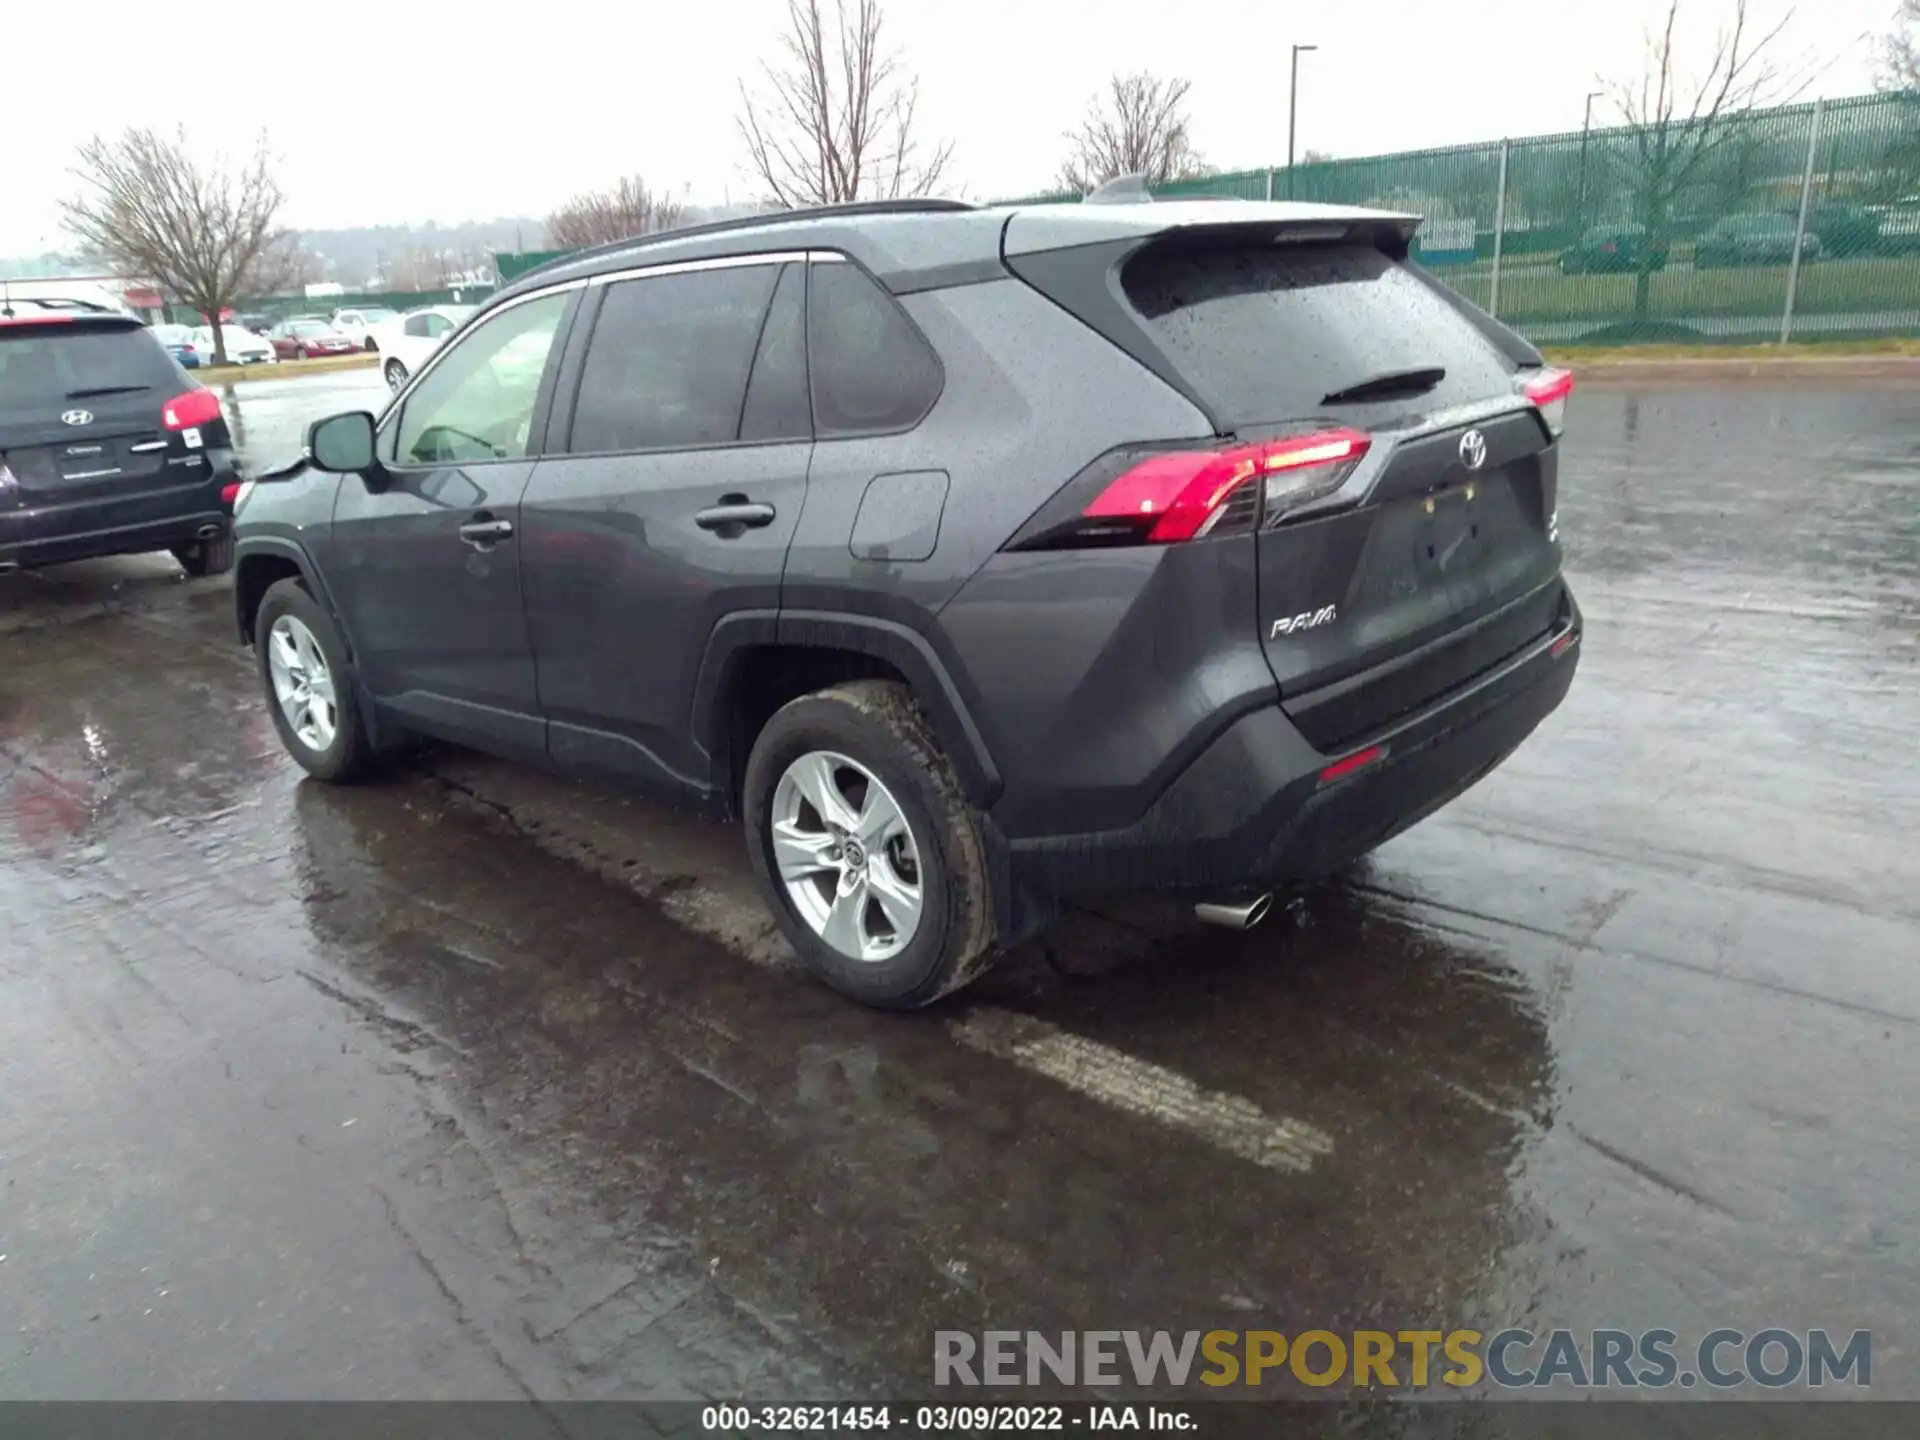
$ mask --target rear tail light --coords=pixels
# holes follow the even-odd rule
[[[1371,438],[1359,431],[1340,429],[1206,449],[1186,449],[1126,455],[1124,468],[1079,509],[1070,509],[1085,489],[1072,484],[1017,535],[1010,548],[1055,548],[1092,545],[1169,544],[1207,537],[1249,533],[1278,523],[1289,511],[1339,489],[1368,450]]]
[[[1548,367],[1530,373],[1524,378],[1522,388],[1527,398],[1539,411],[1551,435],[1557,438],[1563,431],[1567,401],[1574,387],[1574,374],[1571,370]]]
[[[217,422],[223,417],[218,399],[211,390],[197,389],[185,393],[167,402],[163,410],[163,424],[167,430],[176,432]]]

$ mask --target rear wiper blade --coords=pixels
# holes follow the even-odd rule
[[[67,392],[66,398],[71,399],[89,398],[105,395],[143,391],[151,387],[144,385],[115,385],[82,388]]]
[[[1355,403],[1407,395],[1417,395],[1432,389],[1445,379],[1446,371],[1443,367],[1431,366],[1383,373],[1322,396],[1321,404]]]

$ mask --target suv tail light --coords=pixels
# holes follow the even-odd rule
[[[1548,367],[1531,373],[1524,379],[1522,389],[1527,398],[1539,411],[1551,435],[1558,439],[1563,430],[1567,401],[1574,387],[1574,375],[1571,370]]]
[[[1352,429],[1336,429],[1214,448],[1122,453],[1115,458],[1123,467],[1115,476],[1111,464],[1088,471],[1023,527],[1008,547],[1015,549],[1175,543],[1206,537],[1248,533],[1278,523],[1289,510],[1338,490],[1371,445],[1370,437]],[[1089,480],[1105,482],[1085,505],[1079,504]]]
[[[217,422],[223,417],[217,396],[210,390],[196,389],[178,396],[167,402],[163,410],[163,426],[170,431],[180,431]]]

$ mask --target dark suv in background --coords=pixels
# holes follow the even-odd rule
[[[148,328],[135,318],[85,301],[14,299],[0,306],[0,573],[85,558],[168,549],[190,575],[219,574],[233,565],[230,516],[240,485],[229,432],[216,395],[186,374]]]
[[[317,422],[302,466],[260,480],[240,510],[236,610],[284,743],[314,776],[345,780],[415,732],[627,781],[740,818],[770,907],[808,969],[867,1003],[917,1006],[959,986],[1072,897],[1157,889],[1187,891],[1231,925],[1258,919],[1268,887],[1335,870],[1463,791],[1521,742],[1568,690],[1581,620],[1560,574],[1555,468],[1571,375],[1407,261],[1414,218],[1352,209],[1224,201],[979,209],[927,202],[775,216],[673,233],[578,255],[521,279],[467,321],[387,408]]]

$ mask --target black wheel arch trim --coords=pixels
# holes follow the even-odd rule
[[[887,662],[904,676],[928,714],[969,803],[983,811],[998,797],[1003,781],[945,663],[925,636],[897,622],[836,612],[801,610],[738,611],[721,619],[710,635],[695,685],[692,720],[694,741],[709,756],[717,788],[730,788],[735,778],[728,772],[728,699],[737,671],[736,656],[747,647],[769,645],[846,650]]]
[[[297,541],[279,536],[264,535],[236,539],[234,565],[235,622],[243,645],[251,646],[254,638],[242,612],[244,592],[237,582],[247,559],[269,556],[292,562],[317,599],[329,612],[351,657],[353,641],[340,621],[339,611],[309,554]]]

